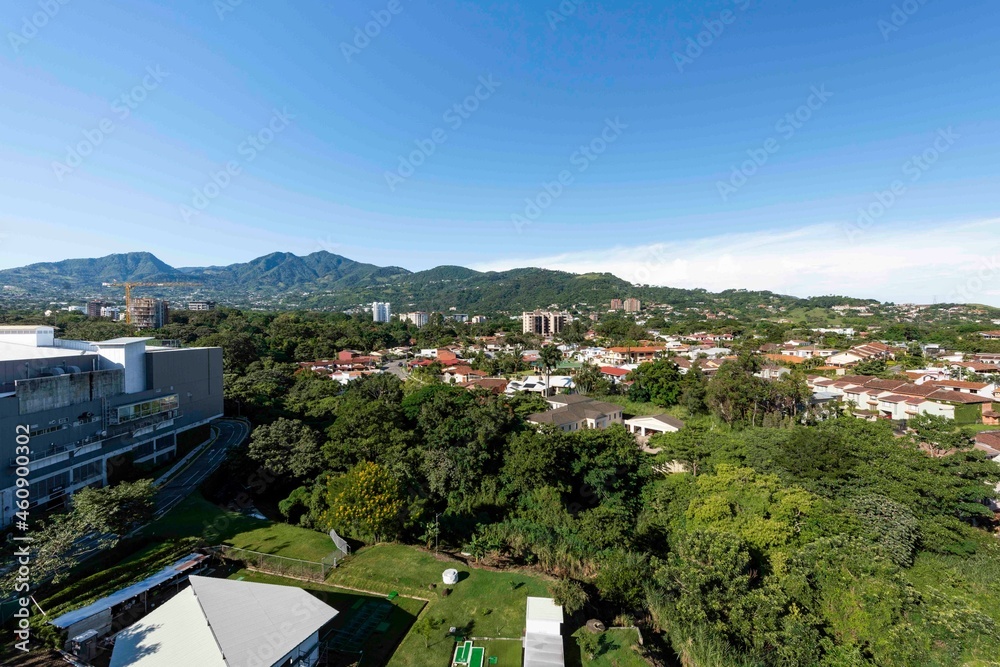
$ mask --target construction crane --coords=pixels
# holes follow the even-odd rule
[[[149,282],[128,281],[124,282],[119,282],[105,283],[105,286],[115,288],[125,288],[126,316],[126,324],[132,324],[132,289],[136,287],[170,287],[201,286],[201,283],[183,282]]]

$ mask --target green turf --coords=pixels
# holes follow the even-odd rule
[[[459,664],[468,664],[469,656],[472,646],[472,641],[466,641],[459,645],[456,649],[455,657],[452,663]]]
[[[485,656],[485,649],[482,647],[473,647],[471,654],[469,663],[470,667],[483,667]]]

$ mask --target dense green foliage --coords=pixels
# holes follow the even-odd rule
[[[316,476],[285,471],[274,488],[290,521],[364,540],[391,538],[411,543],[452,545],[493,566],[530,565],[559,578],[551,593],[582,615],[631,616],[662,633],[677,654],[693,665],[956,665],[1000,651],[1000,600],[988,595],[979,601],[911,568],[931,557],[973,562],[1000,558],[1000,548],[987,533],[995,524],[985,501],[1000,476],[1000,469],[934,420],[918,424],[922,435],[942,448],[935,457],[916,445],[921,438],[896,438],[888,425],[843,417],[803,427],[793,417],[798,379],[767,383],[753,376],[751,361],[734,361],[724,382],[745,406],[730,430],[708,419],[652,440],[662,453],[645,455],[623,427],[566,433],[532,428],[522,418],[537,407],[529,397],[508,398],[430,382],[403,383],[386,373],[339,386],[312,374],[271,362],[248,365],[245,380],[227,390],[241,392],[244,410],[281,426],[258,427],[268,437],[290,419],[321,461]],[[669,366],[650,364],[636,374],[662,403],[683,402],[685,382]],[[688,473],[661,474],[661,463],[684,462]],[[724,395],[708,383],[708,399],[714,406]],[[764,414],[781,427],[761,428]],[[253,451],[260,464],[274,454]]]

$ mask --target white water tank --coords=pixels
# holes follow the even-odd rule
[[[446,569],[443,573],[442,577],[444,584],[453,585],[458,583],[458,571],[455,569]]]

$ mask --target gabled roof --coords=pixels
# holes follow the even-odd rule
[[[686,425],[683,421],[677,418],[667,414],[658,414],[660,415],[639,416],[626,420],[625,424],[634,425],[642,425],[650,422],[654,422],[661,425],[671,426],[677,429],[681,429]]]
[[[272,665],[301,644],[336,616],[339,612],[298,587],[191,576],[189,587],[119,635],[112,657],[111,667],[172,667],[176,665],[195,665],[207,667],[232,667],[249,664]]]

